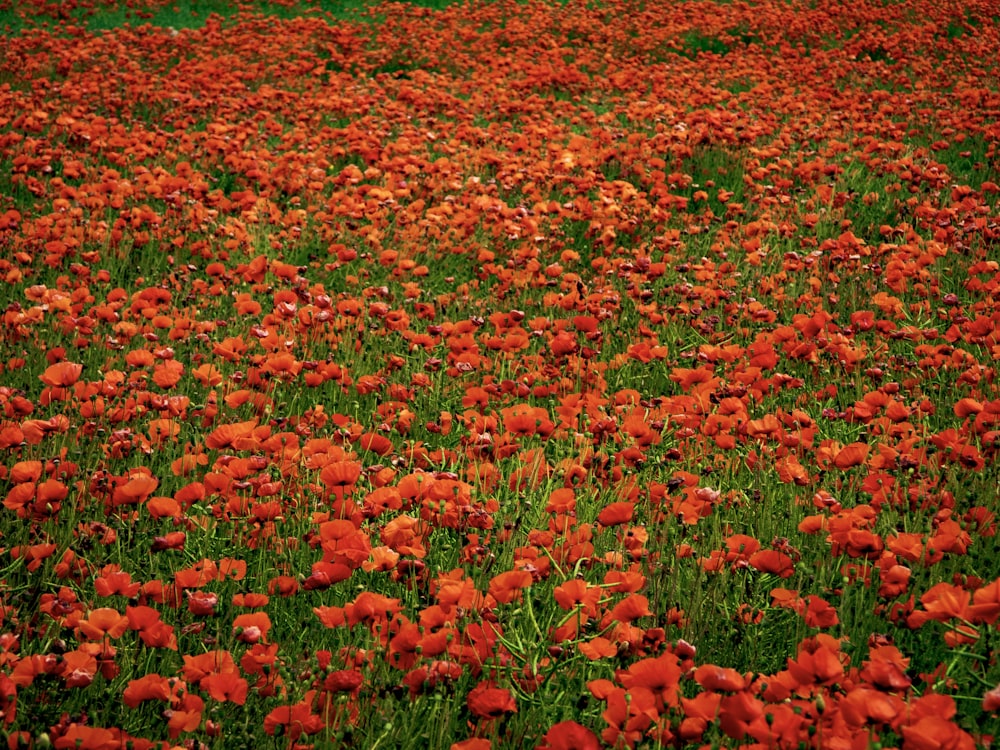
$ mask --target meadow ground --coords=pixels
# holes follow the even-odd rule
[[[427,7],[400,3],[0,1],[0,315],[0,722],[9,748],[710,748],[963,749],[991,745],[1000,727],[1000,549],[997,539],[1000,322],[1000,16],[993,1],[859,0],[478,2]]]

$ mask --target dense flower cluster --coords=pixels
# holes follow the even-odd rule
[[[634,2],[476,2],[434,11],[391,2],[349,21],[306,8],[285,21],[250,9],[181,30],[145,24],[92,32],[66,6],[39,2],[0,54],[0,530],[0,724],[12,748],[258,747],[263,732],[289,747],[622,748],[681,747],[973,749],[1000,731],[998,497],[1000,302],[1000,31],[992,1]]]

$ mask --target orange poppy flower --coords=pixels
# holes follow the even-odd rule
[[[209,364],[203,364],[193,370],[192,374],[199,383],[206,387],[213,387],[223,382],[224,378],[223,374],[213,365]]]
[[[26,440],[25,435],[20,426],[7,423],[0,426],[0,449],[8,449],[18,445]]]
[[[387,546],[373,547],[371,553],[371,558],[362,564],[362,569],[367,572],[382,571],[386,571],[394,569],[399,561],[400,557],[399,553]]]
[[[266,594],[258,592],[249,592],[244,594],[234,594],[232,600],[233,606],[254,609],[264,608],[270,602],[270,597]]]
[[[180,503],[174,498],[162,496],[150,497],[144,507],[153,519],[170,518],[179,518],[182,514],[182,508]]]
[[[141,702],[153,700],[167,702],[171,702],[177,699],[176,692],[172,689],[169,680],[156,673],[151,673],[134,680],[130,680],[122,695],[122,702],[131,708],[136,708]]]
[[[10,469],[7,479],[11,482],[16,484],[37,482],[40,479],[43,468],[42,461],[32,460],[30,461],[20,461],[14,464]]]
[[[790,454],[775,461],[775,469],[781,482],[801,486],[809,484],[810,480],[810,476],[808,472],[805,468],[793,454]]]
[[[183,654],[183,665],[182,670],[183,678],[189,682],[198,683],[210,674],[221,673],[239,674],[239,669],[230,652],[223,650],[216,650],[194,655]]]
[[[382,456],[386,455],[393,450],[393,445],[391,441],[383,435],[376,433],[365,433],[360,436],[358,443],[363,450],[369,451]]]
[[[586,641],[580,641],[577,645],[578,650],[589,660],[594,661],[606,658],[617,656],[619,647],[610,640],[603,637],[599,636]]]
[[[573,610],[580,606],[585,614],[594,617],[598,616],[597,605],[602,595],[601,588],[589,585],[586,581],[579,579],[570,579],[555,588],[553,594],[558,605],[565,610]]]
[[[156,385],[165,390],[169,390],[175,386],[179,382],[185,371],[183,364],[173,359],[169,359],[159,364],[154,368],[153,375],[153,381]]]
[[[112,495],[112,502],[114,506],[142,504],[147,498],[159,486],[159,481],[150,474],[135,470],[124,483],[116,487]]]
[[[117,565],[108,565],[103,568],[100,575],[94,581],[96,593],[101,596],[105,597],[118,594],[130,598],[136,597],[140,589],[140,584],[132,581],[130,573],[121,571]]]
[[[170,738],[175,739],[183,733],[196,731],[200,726],[203,718],[204,702],[199,696],[190,693],[184,696],[180,704],[169,711],[168,731]],[[206,732],[210,732],[209,721],[206,725]]]
[[[271,620],[265,612],[254,612],[240,615],[233,619],[232,627],[234,634],[240,641],[253,644],[259,641],[267,643],[267,636],[271,626]]]
[[[78,649],[64,654],[60,672],[64,680],[66,687],[86,687],[91,684],[98,669],[98,662],[94,655]]]
[[[334,461],[325,465],[320,473],[320,481],[326,486],[330,488],[353,486],[361,476],[362,466],[358,461]]]
[[[199,687],[207,692],[215,700],[221,702],[231,702],[237,705],[244,705],[247,699],[249,688],[248,682],[237,673],[229,672],[222,673],[216,672],[205,676],[199,683]]]
[[[870,449],[867,444],[855,442],[844,447],[836,453],[833,459],[833,464],[840,469],[845,469],[863,464],[867,458]]]
[[[86,619],[81,619],[77,625],[82,635],[92,640],[100,640],[106,638],[119,638],[129,627],[128,618],[112,608],[99,608],[91,611]]]
[[[82,373],[83,365],[69,362],[60,362],[49,366],[39,378],[45,384],[52,387],[69,387],[75,384],[79,379]]]
[[[598,516],[597,520],[600,525],[607,527],[630,523],[633,518],[635,503],[622,501],[611,503],[605,506]]]
[[[530,587],[532,583],[532,575],[525,570],[513,570],[505,572],[493,577],[489,583],[488,592],[498,603],[509,603],[520,597],[522,589]]]
[[[257,420],[243,422],[226,424],[215,429],[205,440],[205,446],[210,450],[221,450],[230,446],[242,439],[249,438],[253,433],[254,428],[257,426]]]

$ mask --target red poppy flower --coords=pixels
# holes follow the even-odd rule
[[[819,596],[809,595],[805,598],[807,604],[804,616],[807,627],[822,628],[826,628],[836,626],[840,622],[836,609]]]
[[[590,730],[575,721],[569,720],[554,724],[543,736],[543,743],[538,746],[537,750],[599,750],[601,745],[596,735]]]
[[[998,686],[986,692],[983,697],[982,704],[983,710],[994,714],[1000,712],[1000,684]]]
[[[209,675],[216,673],[226,673],[239,674],[239,669],[230,652],[226,650],[216,650],[194,655],[184,654],[182,672],[184,679],[190,682],[198,683]]]
[[[658,706],[678,706],[679,692],[679,683],[682,673],[679,657],[671,653],[665,653],[658,657],[643,659],[634,663],[626,670],[618,673],[618,682],[626,689],[644,688],[652,692]]]
[[[362,622],[373,623],[387,620],[400,611],[401,603],[399,599],[391,598],[372,592],[367,591],[358,595],[353,603],[349,603],[345,608],[349,625],[354,625]]]
[[[351,670],[337,670],[332,672],[327,675],[323,682],[324,689],[334,693],[339,692],[343,692],[350,693],[358,690],[363,683],[363,675],[357,670]]]
[[[315,691],[308,691],[302,701],[292,705],[280,706],[272,711],[264,718],[263,727],[266,734],[273,736],[277,734],[279,726],[282,730],[282,735],[292,741],[296,740],[304,734],[309,735],[315,734],[322,730],[325,724],[321,717],[312,713],[312,707]]]
[[[0,426],[0,449],[8,449],[18,445],[26,440],[25,435],[21,427],[17,425],[6,424]]]
[[[478,718],[496,718],[505,714],[517,712],[517,703],[509,690],[497,687],[491,682],[484,681],[476,685],[468,694],[466,703],[471,713]]]
[[[904,747],[908,750],[936,750],[940,748],[954,748],[958,750],[972,750],[976,745],[973,738],[949,719],[939,716],[925,716],[914,724],[902,727],[901,731],[904,741]]]
[[[188,610],[193,614],[197,616],[210,616],[215,614],[215,608],[218,604],[219,598],[217,594],[211,592],[197,591],[187,592]]]
[[[17,717],[17,698],[18,686],[12,679],[5,674],[0,675],[0,718],[4,727],[10,727],[15,721]]]
[[[122,740],[116,733],[106,729],[73,723],[67,729],[54,743],[56,750],[116,750],[122,746]]]
[[[159,611],[147,606],[139,606],[133,607],[129,606],[125,609],[130,629],[138,632],[141,639],[145,645],[151,648],[167,648],[176,651],[178,647],[173,627],[162,621]]]
[[[734,692],[745,689],[747,682],[739,672],[730,668],[719,667],[714,665],[703,665],[694,672],[694,680],[706,690]]]
[[[150,547],[151,551],[156,552],[173,549],[174,550],[179,550],[184,548],[187,536],[185,532],[170,532],[163,536],[154,537],[152,545]]]
[[[859,687],[850,691],[837,705],[842,716],[851,724],[859,727],[870,721],[888,724],[904,713],[906,709],[906,705],[900,697],[865,687]]]
[[[904,690],[911,686],[911,679],[907,676],[906,672],[910,664],[910,659],[904,657],[895,646],[877,646],[870,649],[869,658],[865,663],[861,672],[861,677],[879,689],[888,690]]]
[[[782,578],[786,578],[791,577],[794,573],[794,562],[791,557],[784,553],[774,550],[762,550],[750,556],[748,561],[751,566],[763,572],[775,574]]]
[[[474,737],[458,742],[452,743],[448,750],[492,750],[492,745],[491,741],[487,739]]]
[[[224,580],[241,581],[246,577],[247,571],[247,561],[240,559],[226,557],[219,560],[217,565],[218,573],[218,580]]]
[[[393,443],[384,435],[376,433],[364,433],[359,438],[358,443],[362,449],[376,454],[382,456],[386,455],[393,450]]]
[[[830,684],[842,677],[844,670],[835,641],[832,645],[828,639],[812,649],[806,648],[801,648],[796,659],[787,659],[788,670],[799,685],[806,686],[817,684]]]
[[[100,575],[94,581],[95,589],[98,595],[105,597],[118,594],[129,598],[136,597],[141,587],[139,583],[133,582],[130,574],[119,569],[117,565],[108,565],[103,568]]]

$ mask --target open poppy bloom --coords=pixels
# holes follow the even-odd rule
[[[304,734],[308,736],[320,732],[324,726],[322,717],[313,713],[312,706],[315,691],[309,691],[301,702],[289,705],[281,706],[272,710],[264,719],[263,726],[265,733],[274,736],[280,733],[295,741]]]
[[[514,570],[499,574],[490,580],[489,592],[498,603],[510,603],[521,595],[521,590],[532,585],[531,574],[523,570]]]
[[[65,388],[74,385],[79,379],[83,370],[83,365],[78,363],[73,363],[64,361],[49,366],[39,378],[44,383],[49,386],[59,388]]]
[[[488,682],[481,682],[470,691],[467,698],[467,704],[471,713],[478,718],[494,718],[517,711],[517,704],[512,694],[506,689],[497,687]]]
[[[92,640],[101,640],[105,638],[116,639],[126,632],[129,626],[128,618],[112,608],[98,608],[90,612],[87,618],[79,620],[77,625],[82,635]]]
[[[543,744],[538,747],[544,750],[599,750],[601,743],[593,732],[575,721],[569,720],[553,724],[543,737]]]

